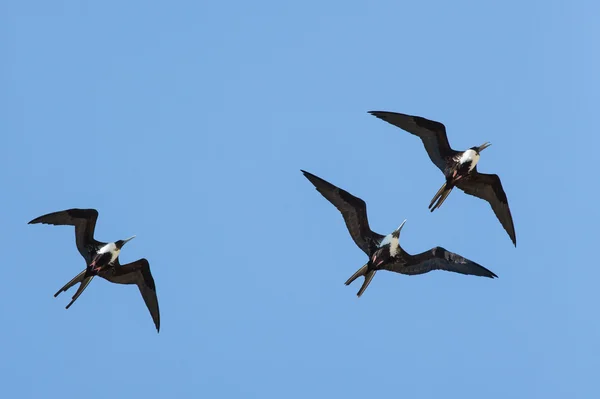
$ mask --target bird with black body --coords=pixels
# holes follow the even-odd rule
[[[94,209],[69,209],[47,214],[34,219],[28,224],[35,224],[40,223],[54,225],[67,225],[74,226],[77,249],[86,262],[86,269],[81,272],[59,290],[54,297],[79,283],[79,287],[66,308],[67,309],[77,300],[96,275],[113,283],[124,284],[133,284],[137,285],[158,331],[160,330],[160,318],[158,302],[154,280],[147,260],[143,258],[121,266],[118,258],[123,246],[136,236],[108,243],[95,240],[94,233],[98,212]]]
[[[393,232],[385,236],[372,231],[369,226],[365,202],[361,199],[334,185],[308,172],[301,170],[304,175],[326,199],[330,202],[341,212],[349,233],[356,244],[369,258],[368,262],[364,265],[344,283],[348,285],[358,278],[364,275],[364,281],[356,296],[361,297],[378,270],[386,270],[407,275],[417,275],[427,273],[433,270],[444,270],[458,273],[492,278],[497,277],[494,273],[482,266],[472,261],[438,246],[416,255],[412,255],[403,250],[399,242],[400,232],[404,225],[406,220]]]
[[[444,173],[445,181],[431,201],[429,207],[432,212],[441,206],[455,186],[468,194],[485,200],[489,203],[496,216],[508,234],[512,242],[516,247],[516,235],[514,225],[507,198],[498,175],[479,173],[477,167],[481,152],[492,144],[487,142],[479,146],[475,146],[463,151],[457,151],[451,148],[447,136],[445,126],[441,123],[421,117],[386,111],[369,111],[370,114],[417,136],[421,139],[432,162]]]

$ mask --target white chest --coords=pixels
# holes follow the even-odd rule
[[[459,164],[464,164],[468,162],[470,162],[469,168],[469,172],[473,170],[477,164],[480,158],[480,156],[475,150],[469,149],[468,148],[461,156],[459,160]]]
[[[118,256],[120,252],[120,249],[116,247],[115,243],[110,243],[98,249],[98,254],[104,254],[109,253],[111,254],[111,258],[109,263],[113,262]]]

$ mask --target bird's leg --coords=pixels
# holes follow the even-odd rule
[[[385,260],[381,259],[377,260],[377,256],[376,254],[372,256],[371,263],[376,267],[380,265]]]
[[[100,258],[100,255],[97,254],[92,261],[89,267],[90,267],[92,271],[97,273],[97,272],[101,270],[102,267],[100,266],[96,266],[97,263]]]
[[[95,272],[97,271],[96,263],[95,259],[90,265],[91,266],[89,266],[92,271]]]

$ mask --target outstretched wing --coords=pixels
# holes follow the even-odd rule
[[[447,168],[446,159],[459,153],[451,148],[447,136],[445,126],[441,123],[417,116],[413,116],[399,113],[382,111],[369,111],[370,114],[417,136],[421,139],[428,154],[432,162],[443,172]]]
[[[138,287],[148,309],[152,317],[158,332],[160,328],[160,316],[155,284],[153,277],[150,271],[149,262],[143,258],[134,262],[120,266],[117,259],[114,271],[109,271],[98,274],[102,277],[111,282],[121,284],[136,284]]]
[[[98,242],[94,240],[94,232],[98,214],[97,210],[93,209],[78,209],[77,208],[46,214],[30,221],[29,224],[35,224],[39,223],[55,225],[68,225],[75,226],[76,245],[80,253],[89,265],[91,261],[90,246],[95,246]]]
[[[406,254],[407,264],[391,264],[385,267],[386,270],[408,275],[414,275],[423,274],[435,270],[444,270],[463,274],[487,277],[491,278],[498,277],[494,273],[482,266],[457,254],[448,251],[441,247],[435,247],[430,250],[417,255],[410,255]]]
[[[512,216],[509,207],[507,197],[504,191],[499,177],[495,174],[484,174],[477,172],[476,167],[471,173],[457,182],[456,186],[466,193],[477,197],[486,200],[490,205],[498,219],[510,237],[516,247],[516,235]]]
[[[352,195],[346,191],[308,172],[301,170],[305,176],[327,200],[328,200],[341,212],[349,232],[356,245],[369,256],[378,246],[384,236],[374,232],[370,229],[367,216],[366,205],[363,200]]]

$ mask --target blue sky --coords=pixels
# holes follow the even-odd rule
[[[596,373],[600,365],[599,268],[595,253],[599,216],[596,199],[600,59],[597,49],[599,5],[593,2],[521,1],[494,2],[438,1],[171,2],[9,1],[0,5],[2,144],[0,174],[3,187],[0,238],[3,256],[0,369],[5,397],[167,398],[276,398],[337,397],[418,398],[597,397]],[[339,213],[303,177],[299,169],[307,170],[366,200],[372,229],[386,235],[407,218],[400,242],[408,252],[417,253],[438,245],[477,261],[500,276],[495,280],[438,272],[412,277],[380,272],[362,298],[355,298],[360,282],[346,288],[343,283],[367,259],[350,238]],[[488,141],[494,143],[481,158],[479,170],[499,174],[509,199],[519,243],[516,249],[486,203],[457,191],[432,215],[426,207],[443,180],[417,138],[367,114],[368,110],[388,110],[423,116],[445,123],[452,146],[461,150]],[[98,208],[97,239],[108,241],[138,235],[121,253],[122,263],[147,257],[156,282],[161,312],[161,332],[157,335],[137,288],[114,285],[97,278],[71,309],[64,309],[73,291],[53,299],[53,293],[83,268],[71,228],[26,224],[37,215],[73,207]]]

